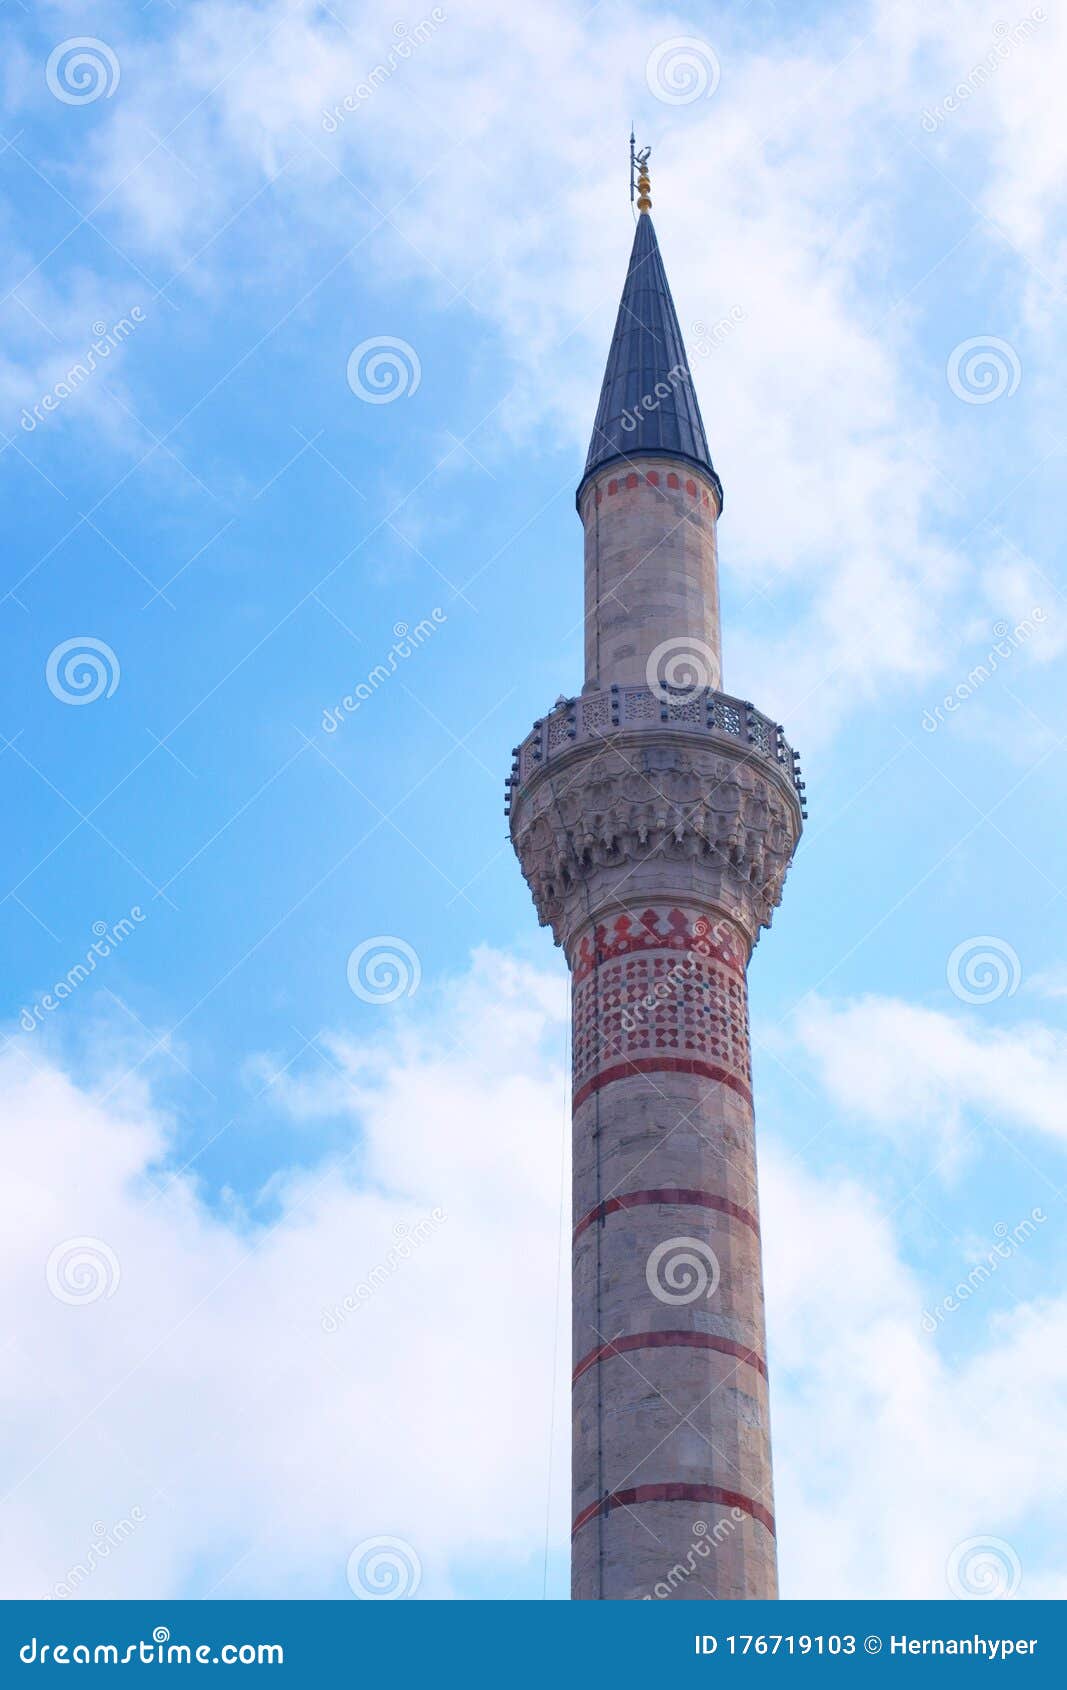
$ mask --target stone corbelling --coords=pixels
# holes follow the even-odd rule
[[[601,1514],[605,1515],[620,1507],[628,1508],[654,1502],[698,1502],[739,1509],[763,1525],[771,1535],[775,1535],[774,1517],[765,1506],[741,1493],[713,1485],[678,1482],[658,1484],[651,1483],[613,1492],[584,1508],[576,1517],[572,1526],[572,1539],[586,1523]]]
[[[605,910],[642,897],[643,888],[661,893],[682,878],[690,896],[738,925],[752,947],[780,899],[784,878],[802,826],[798,800],[786,772],[725,738],[708,744],[661,724],[572,745],[512,789],[511,837],[541,921],[565,947]]]

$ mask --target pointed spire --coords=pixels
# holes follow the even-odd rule
[[[609,462],[650,454],[678,458],[691,463],[711,477],[722,505],[721,486],[712,464],[682,336],[649,210],[647,167],[643,166],[639,184],[641,209],[605,373],[590,446],[579,495],[591,475]]]

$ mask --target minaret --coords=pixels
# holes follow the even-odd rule
[[[771,1598],[777,1593],[765,1332],[746,982],[750,952],[775,908],[803,820],[802,781],[781,729],[747,702],[721,692],[716,530],[723,503],[651,217],[647,167],[641,163],[635,237],[577,506],[585,531],[585,683],[579,697],[559,703],[518,747],[508,788],[511,836],[541,921],[565,950],[573,987],[573,1598],[587,1600]]]

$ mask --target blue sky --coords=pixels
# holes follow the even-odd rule
[[[988,1539],[1023,1596],[1067,1592],[1051,1522],[1064,1494],[1064,1078],[1062,402],[1062,18],[950,4],[566,8],[457,3],[406,17],[374,4],[7,6],[2,134],[4,597],[4,995],[13,1373],[23,1393],[7,1479],[19,1550],[4,1573],[9,1594],[46,1594],[135,1506],[146,1521],[78,1587],[80,1595],[350,1595],[345,1560],[358,1542],[393,1536],[417,1552],[420,1596],[561,1595],[566,1587],[566,1408],[556,1306],[565,1056],[563,965],[536,920],[506,838],[502,790],[513,744],[581,674],[581,536],[573,502],[632,233],[625,174],[629,120],[652,146],[654,215],[727,503],[721,527],[725,685],[781,719],[804,756],[811,816],[780,910],[752,965],[783,1594],[942,1596],[959,1544]],[[381,1004],[349,988],[349,953],[382,936],[418,957],[418,989]],[[107,1291],[74,1304],[50,1293],[50,1252],[77,1237],[104,1243]],[[336,1333],[321,1320],[436,1205],[450,1216]],[[371,404],[347,380],[350,353],[364,342],[401,341],[397,397]],[[50,654],[84,637],[101,643],[110,695],[74,704]],[[921,1319],[1029,1216],[1028,1234],[931,1333]],[[434,630],[331,732],[330,711],[421,622]],[[63,1003],[35,1014],[45,994],[121,919],[133,929]],[[102,337],[109,351],[66,398],[56,388]],[[88,83],[49,58],[90,36]],[[666,43],[692,80],[656,81]],[[993,957],[975,985],[959,972],[976,951]]]

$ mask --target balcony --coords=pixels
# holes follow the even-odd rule
[[[798,757],[786,740],[781,726],[759,712],[750,703],[707,688],[697,689],[616,686],[559,703],[549,715],[535,723],[532,731],[515,750],[512,771],[507,783],[506,812],[510,814],[511,793],[546,765],[578,743],[611,739],[622,730],[646,728],[659,721],[697,736],[741,742],[763,760],[777,766],[794,788],[805,820],[807,813]]]

